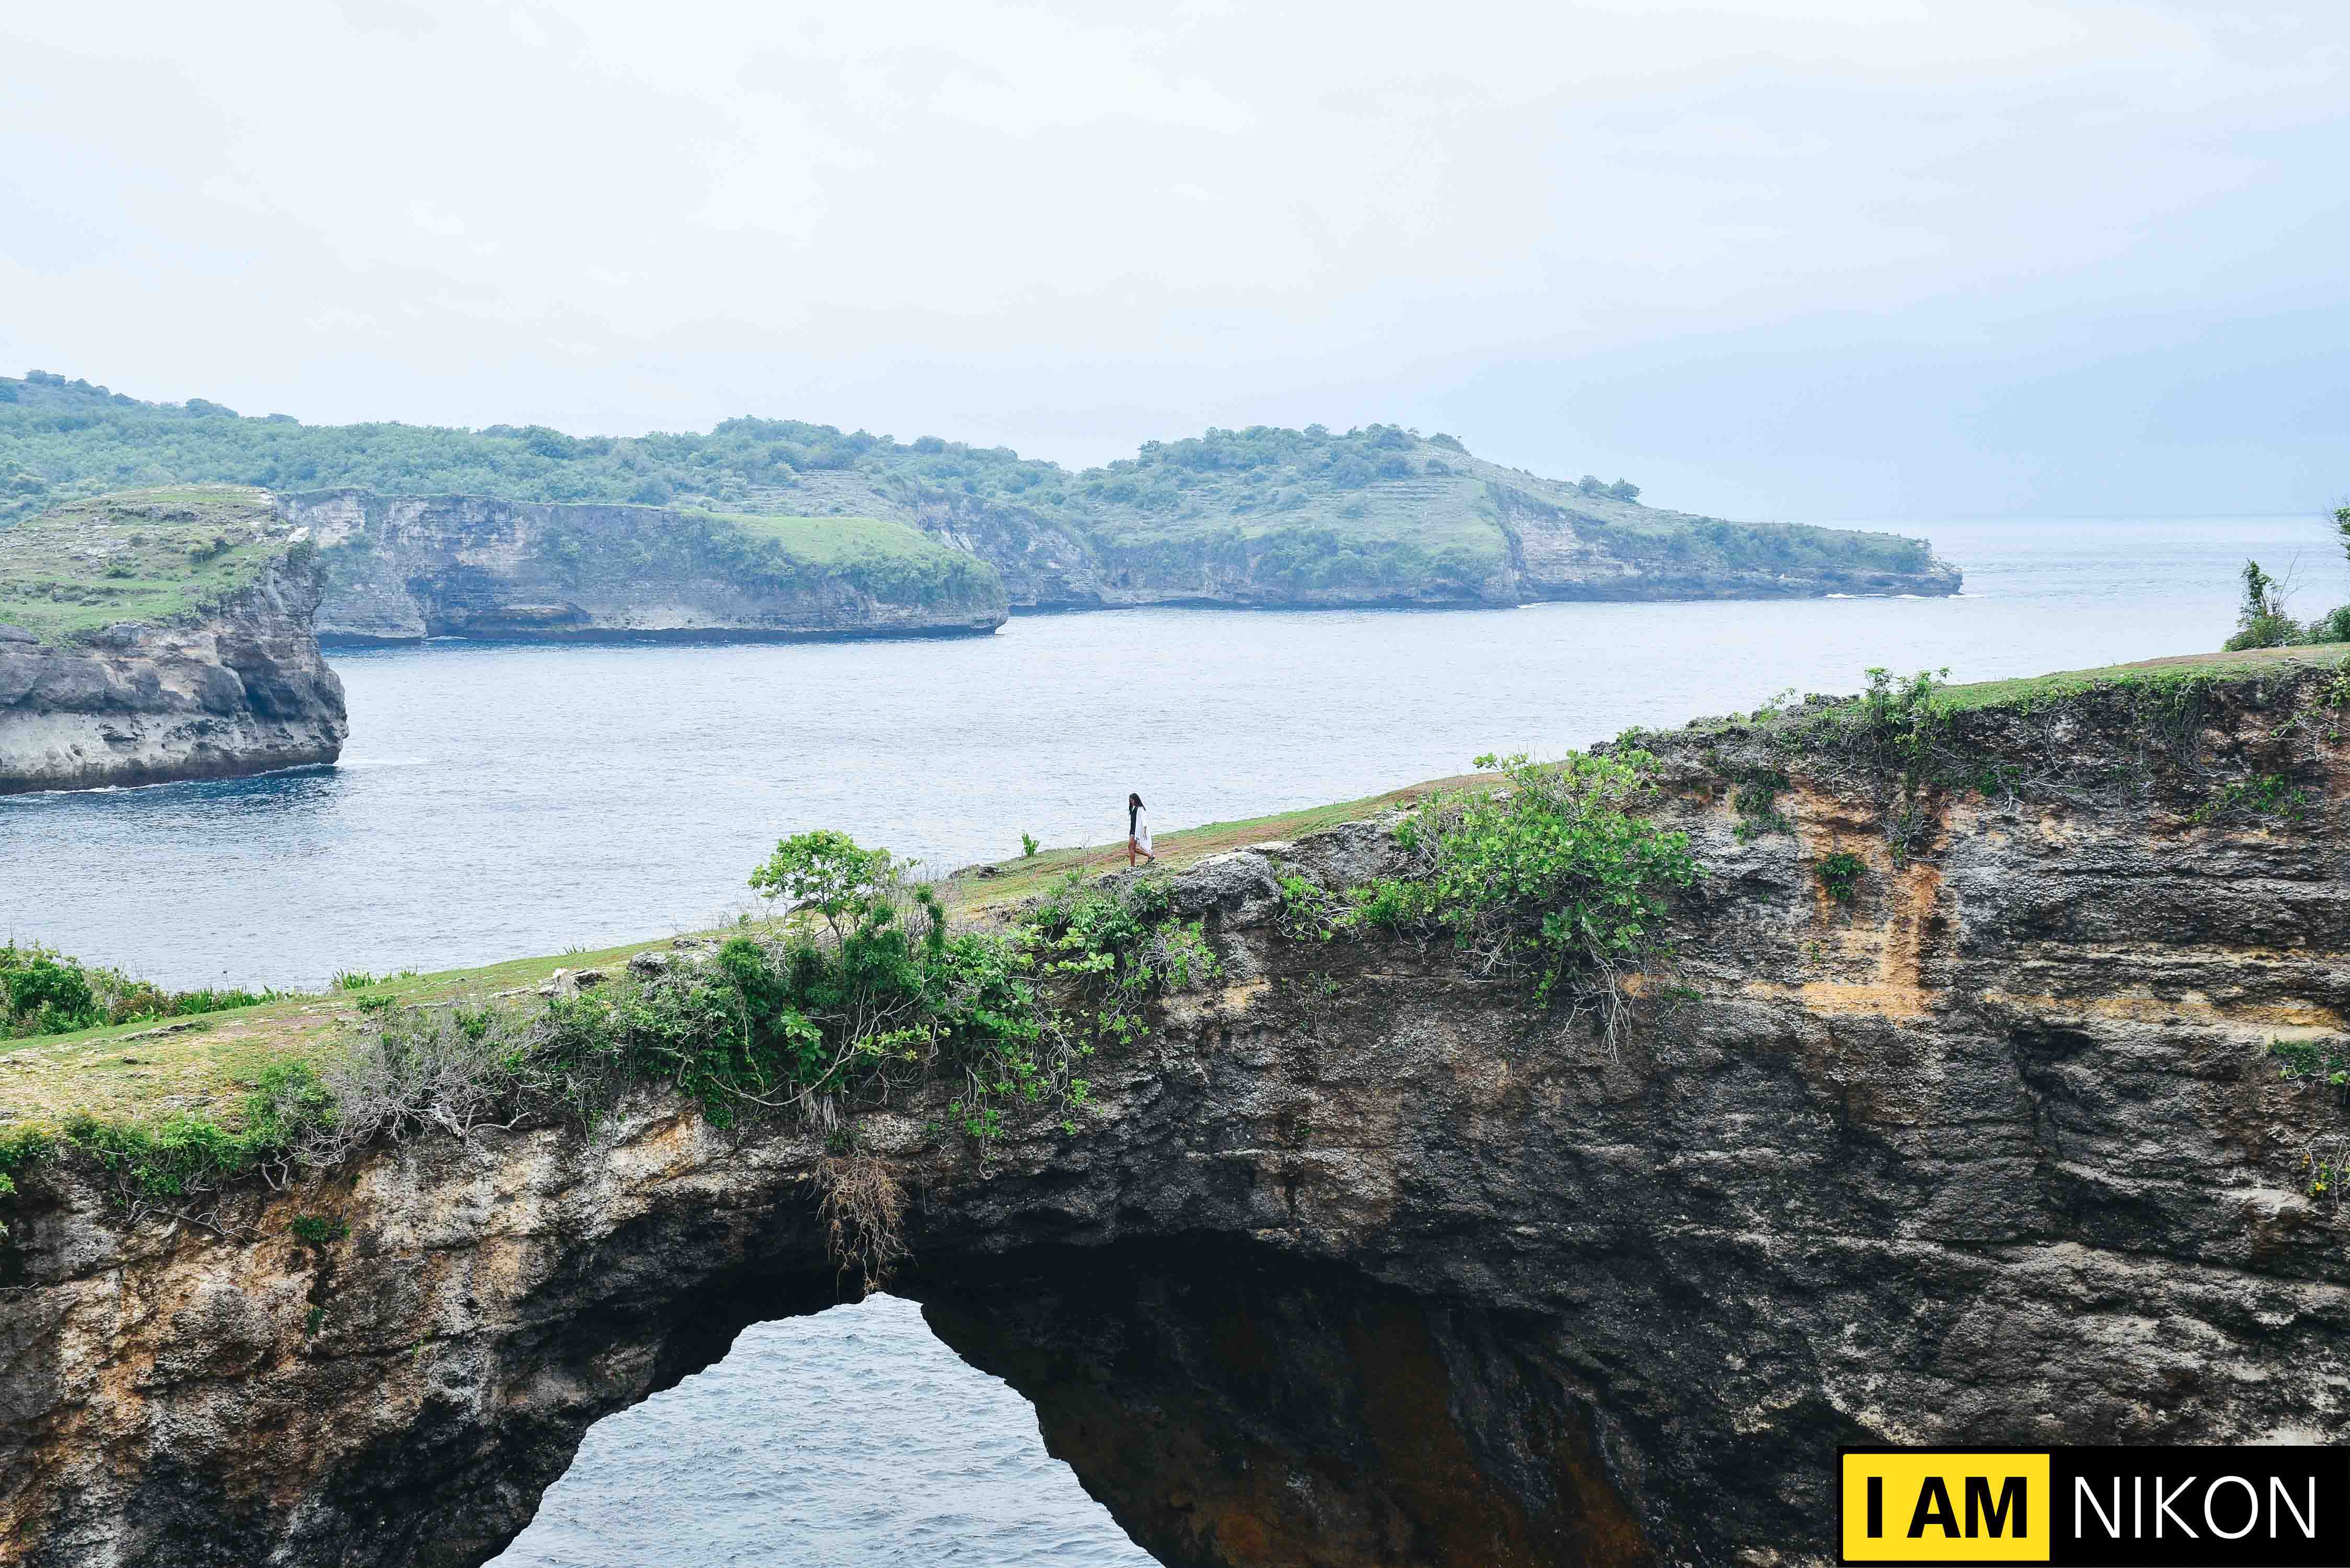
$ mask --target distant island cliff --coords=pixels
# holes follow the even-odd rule
[[[209,485],[130,492],[70,504],[0,531],[0,794],[228,777],[337,761],[348,731],[341,683],[323,658],[320,643],[365,646],[445,636],[535,639],[701,637],[824,638],[983,633],[1003,623],[1006,594],[992,567],[903,524],[870,519],[733,518],[638,506],[537,504],[462,497],[376,498],[353,490],[282,496],[252,487]]]
[[[1003,624],[1008,602],[1001,579],[989,566],[900,523],[867,518],[736,517],[629,505],[528,504],[467,496],[384,497],[345,489],[280,497],[279,511],[311,532],[321,550],[326,581],[316,629],[327,646],[395,643],[443,636],[542,639],[629,637],[826,638],[984,632]]]
[[[340,686],[319,650],[460,638],[535,640],[912,637],[988,633],[1014,612],[1182,605],[1272,608],[1503,606],[1535,601],[1951,595],[1962,577],[1917,538],[1800,524],[1737,523],[1647,506],[1628,481],[1553,480],[1474,457],[1456,438],[1378,424],[1344,431],[1255,427],[1144,445],[1134,458],[1084,471],[927,437],[911,443],[793,421],[733,419],[708,434],[578,439],[546,428],[309,427],[280,415],[251,420],[204,400],[154,405],[53,375],[0,379],[0,794],[228,776],[336,760],[348,730]]]
[[[0,534],[0,794],[233,776],[337,760],[348,732],[343,690],[310,629],[322,588],[317,547],[256,492],[228,487],[192,487],[76,504]]]
[[[322,632],[336,639],[444,621],[459,635],[560,635],[617,616],[660,630],[733,625],[742,607],[708,586],[678,595],[619,579],[639,572],[663,585],[719,584],[768,569],[742,554],[740,532],[767,530],[799,564],[846,566],[816,596],[840,616],[856,618],[838,593],[902,607],[911,567],[944,619],[984,615],[984,584],[940,576],[947,555],[992,567],[1011,611],[1180,603],[1257,607],[1501,605],[1544,599],[1651,599],[1954,593],[1961,576],[1919,539],[1797,524],[1731,522],[1647,505],[1630,483],[1548,478],[1476,457],[1455,437],[1378,423],[1347,431],[1252,427],[1143,445],[1133,458],[1084,470],[928,436],[910,441],[794,421],[734,418],[710,431],[580,438],[545,427],[308,426],[281,414],[252,419],[203,399],[158,405],[47,372],[0,381],[0,524],[129,483],[243,483],[338,511],[336,545],[369,545],[381,558],[332,562]],[[586,554],[575,562],[521,538],[558,525],[516,504],[572,509],[564,525]],[[921,608],[868,609],[878,622],[922,622]]]

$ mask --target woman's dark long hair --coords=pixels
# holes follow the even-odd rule
[[[1134,836],[1138,814],[1145,805],[1139,794],[1130,793],[1128,804],[1129,816],[1129,838]]]

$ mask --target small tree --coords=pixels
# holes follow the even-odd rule
[[[2284,613],[2285,586],[2269,574],[2254,560],[2247,559],[2241,574],[2243,587],[2238,618],[2238,631],[2223,644],[2225,650],[2232,651],[2283,646],[2299,640],[2300,628]]]
[[[770,899],[787,898],[793,907],[813,907],[822,915],[837,940],[842,935],[844,919],[853,926],[887,900],[895,864],[887,849],[863,849],[847,834],[832,830],[819,830],[782,839],[769,858],[751,873],[748,885]]]

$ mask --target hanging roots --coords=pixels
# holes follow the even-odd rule
[[[811,1179],[819,1193],[818,1214],[825,1225],[827,1247],[840,1275],[856,1271],[867,1293],[881,1288],[892,1265],[907,1255],[901,1230],[903,1193],[885,1161],[871,1155],[852,1154],[823,1158]]]

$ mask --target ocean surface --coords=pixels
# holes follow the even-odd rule
[[[1024,830],[1052,845],[1120,838],[1127,792],[1139,791],[1161,830],[1349,798],[1456,772],[1483,751],[1556,753],[1621,731],[1754,706],[1781,690],[1852,692],[1871,665],[1983,680],[2215,649],[2231,628],[2239,568],[2248,556],[2298,576],[2304,618],[2350,598],[2329,530],[2314,518],[1895,524],[1967,571],[1963,597],[1300,613],[1172,609],[1021,618],[993,637],[930,641],[533,648],[452,642],[338,656],[353,727],[341,763],[253,780],[0,799],[0,935],[29,936],[180,987],[220,980],[318,986],[338,969],[446,968],[695,929],[750,903],[745,875],[783,834],[830,826],[944,869],[1017,854]],[[1024,1402],[932,1341],[909,1303],[885,1299],[751,1331],[721,1366],[599,1427],[504,1564],[568,1568],[1149,1563],[1041,1446]]]

